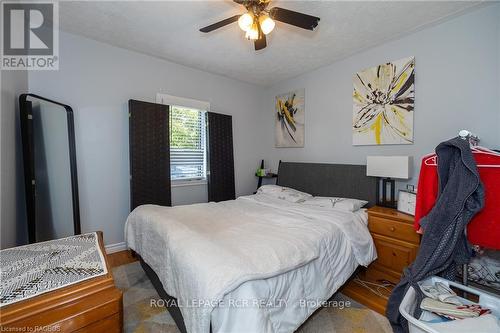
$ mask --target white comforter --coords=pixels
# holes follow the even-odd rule
[[[212,320],[213,332],[290,332],[297,328],[319,305],[312,302],[304,306],[297,304],[274,304],[276,298],[284,296],[295,301],[306,299],[311,300],[324,300],[331,296],[358,264],[367,266],[375,257],[374,245],[366,226],[366,214],[347,212],[333,209],[305,206],[259,194],[225,202],[173,207],[147,205],[136,208],[127,219],[125,234],[127,245],[139,254],[156,272],[168,294],[177,298],[188,332],[193,333],[209,333],[211,314],[216,307]],[[331,267],[332,271],[348,270],[339,280],[322,283],[308,292],[293,276],[299,274],[302,278],[324,272],[328,263],[344,264],[346,267]],[[284,276],[301,291],[295,291],[279,287],[279,276]],[[234,296],[250,300],[250,306],[233,301]],[[272,294],[273,287],[269,288],[269,283],[278,284],[276,288],[284,292]],[[268,283],[266,288],[257,287],[262,282]],[[338,260],[339,253],[345,256],[345,260]],[[340,276],[331,273],[330,280]]]

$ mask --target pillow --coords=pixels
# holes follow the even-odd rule
[[[335,197],[309,197],[299,202],[302,204],[310,206],[333,208],[354,212],[358,210],[368,203],[368,201],[355,199]]]
[[[312,197],[310,194],[286,187],[274,185],[263,185],[257,190],[257,194],[265,194],[270,195],[276,198],[294,203],[296,203],[307,198]]]
[[[336,198],[340,200],[335,202],[334,208],[352,212],[354,212],[360,209],[365,205],[369,202],[368,201],[348,198]]]
[[[262,194],[266,194],[273,193],[281,191],[283,187],[275,185],[262,185],[262,186],[258,188],[257,193]]]
[[[322,207],[333,208],[336,202],[340,200],[341,200],[341,198],[329,197],[309,197],[299,203],[310,206]]]

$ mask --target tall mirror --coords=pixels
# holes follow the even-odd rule
[[[81,233],[80,224],[76,159],[74,132],[73,112],[70,106],[32,94],[24,94],[19,97],[20,104],[21,130],[22,136],[28,228],[28,238],[30,243],[70,236]]]

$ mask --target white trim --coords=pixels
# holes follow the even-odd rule
[[[158,93],[156,95],[156,103],[168,105],[178,106],[200,110],[206,111],[210,111],[210,102],[203,101],[187,98],[174,96],[166,94]]]
[[[110,244],[105,246],[106,253],[109,254],[126,250],[127,248],[125,242],[119,242],[121,243]]]
[[[198,179],[194,180],[172,180],[171,183],[171,187],[176,187],[195,186],[200,186],[207,185],[207,180],[205,179]]]

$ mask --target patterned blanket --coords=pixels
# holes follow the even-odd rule
[[[42,242],[6,249],[0,251],[0,307],[20,301],[92,278],[106,274],[107,270],[103,254],[98,242],[98,237],[96,233],[89,233],[50,241]]]

